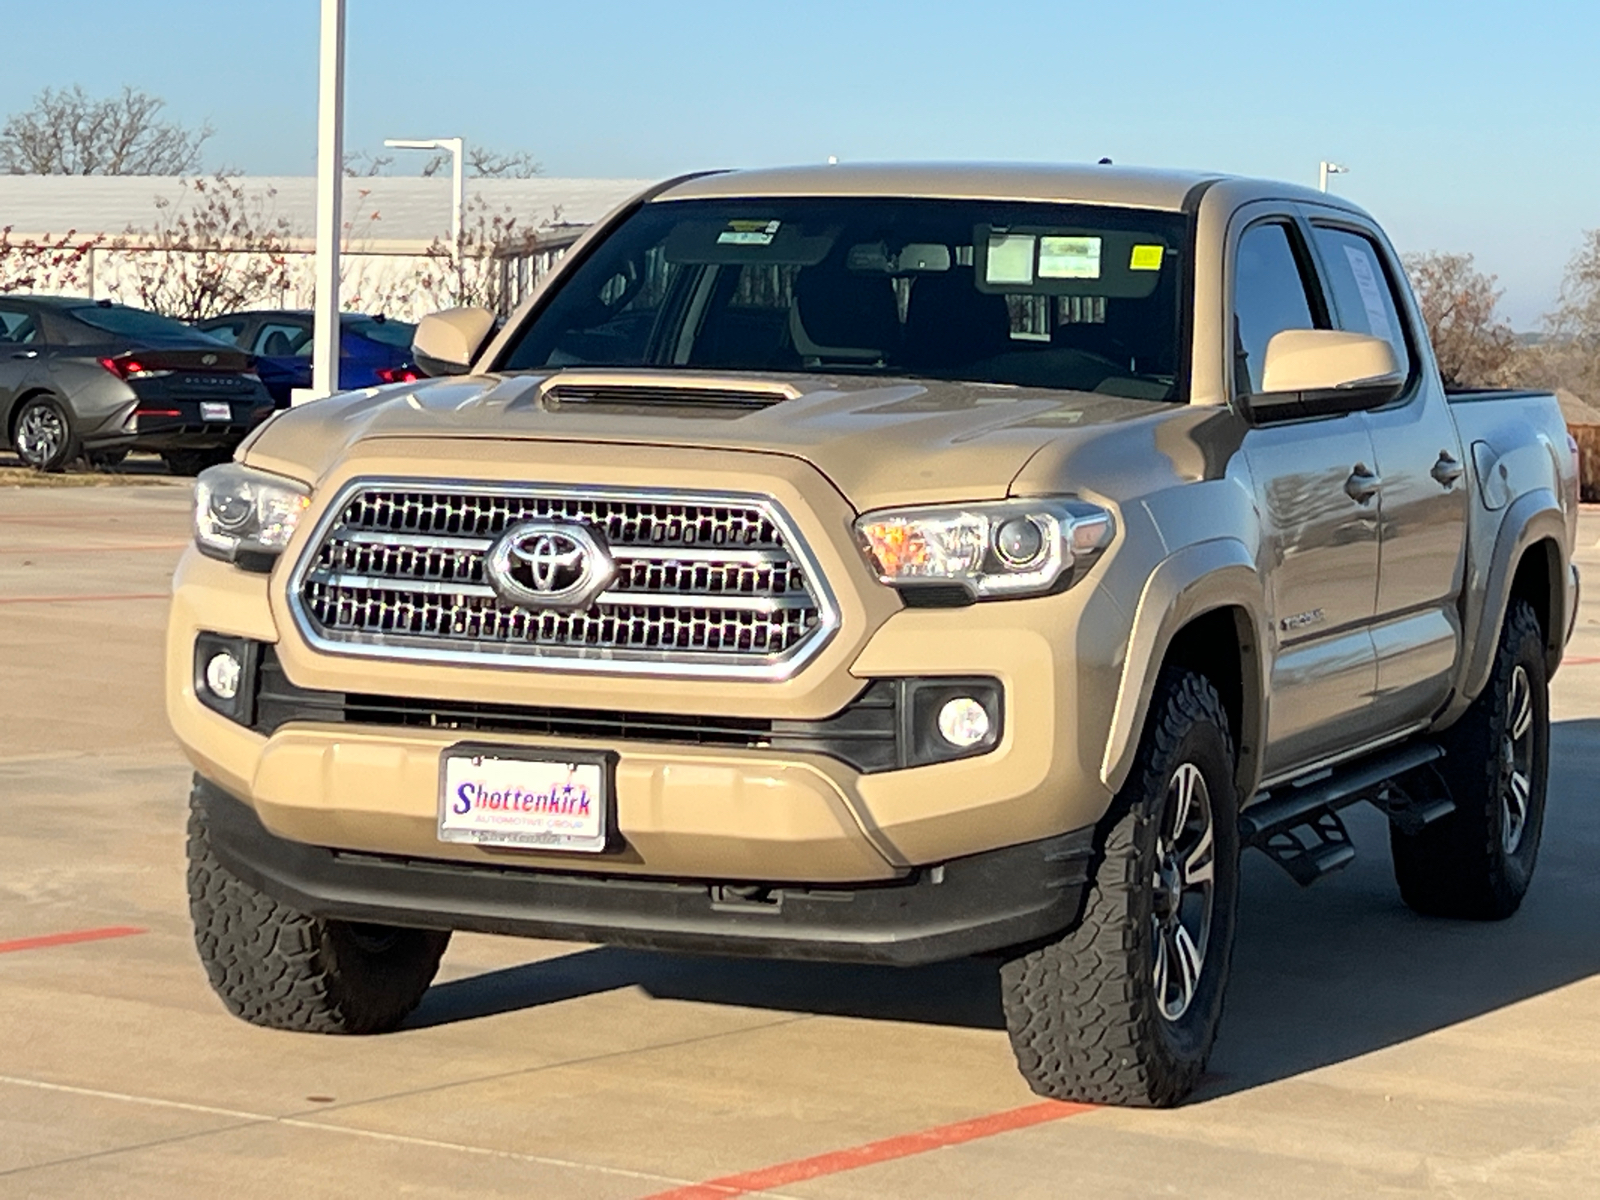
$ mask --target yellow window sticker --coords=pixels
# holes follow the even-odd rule
[[[1137,244],[1132,247],[1129,269],[1133,271],[1157,271],[1161,269],[1164,257],[1164,246],[1159,244]]]
[[[1102,239],[1098,237],[1076,236],[1044,236],[1040,240],[1039,274],[1041,278],[1060,279],[1099,279],[1101,274],[1101,257]]]

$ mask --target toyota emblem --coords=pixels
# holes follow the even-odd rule
[[[510,603],[529,610],[551,609],[570,610],[587,608],[614,579],[617,567],[599,534],[587,525],[553,521],[525,521],[509,527],[490,548],[485,563],[486,577],[498,596]]]

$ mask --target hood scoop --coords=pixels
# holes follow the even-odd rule
[[[674,410],[676,415],[735,417],[800,397],[801,391],[790,384],[773,381],[730,380],[699,376],[663,379],[661,375],[636,375],[563,372],[543,382],[537,399],[542,408],[553,412],[568,408],[607,408],[637,410]]]

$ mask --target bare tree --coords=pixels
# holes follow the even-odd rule
[[[532,178],[542,172],[542,165],[527,151],[500,153],[484,147],[468,144],[465,152],[464,173],[470,176],[484,178]],[[441,152],[427,160],[421,172],[424,177],[430,177],[452,166],[452,155]]]
[[[464,214],[460,252],[458,256],[450,240],[438,238],[428,247],[426,263],[413,276],[410,299],[425,298],[433,308],[457,305],[477,305],[500,313],[506,311],[506,283],[502,267],[507,259],[536,252],[540,244],[539,230],[522,222],[509,207],[493,212],[482,196],[471,198]]]
[[[118,96],[94,100],[78,84],[67,89],[43,89],[30,109],[11,115],[0,129],[0,171],[15,174],[76,175],[179,175],[198,170],[203,145],[214,133],[209,124],[193,130],[161,119],[164,100],[126,85]]]
[[[1556,307],[1546,318],[1546,338],[1536,350],[1546,377],[1540,382],[1545,386],[1565,386],[1590,401],[1600,401],[1600,228],[1586,231],[1578,251],[1569,262]]]
[[[1496,308],[1503,291],[1496,286],[1496,277],[1476,270],[1472,255],[1430,252],[1405,256],[1404,265],[1416,293],[1444,381],[1449,386],[1494,386],[1504,382],[1517,350],[1516,336],[1508,323],[1497,315]]]
[[[396,159],[391,155],[379,155],[365,150],[361,150],[345,154],[343,164],[344,176],[356,178],[370,178],[386,174]]]
[[[11,226],[0,230],[0,293],[16,291],[54,293],[85,292],[91,287],[91,254],[104,241],[103,236],[81,237],[73,230],[59,237],[50,236],[39,241],[13,242]]]
[[[274,189],[251,197],[239,181],[221,175],[183,180],[186,202],[177,204],[165,197],[157,198],[157,218],[148,232],[131,228],[112,245],[125,256],[125,270],[109,287],[119,294],[126,290],[139,305],[184,320],[197,320],[258,304],[279,302],[292,282],[288,258],[290,229],[287,219],[273,213]]]

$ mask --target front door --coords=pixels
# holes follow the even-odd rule
[[[1377,493],[1367,483],[1376,474],[1373,444],[1363,412],[1286,422],[1252,428],[1243,442],[1262,521],[1263,567],[1267,578],[1273,641],[1268,706],[1268,742],[1263,769],[1270,778],[1364,742],[1369,735],[1376,666],[1370,627],[1375,611],[1379,554]],[[1234,258],[1235,390],[1259,392],[1266,343],[1281,330],[1326,327],[1329,320],[1307,247],[1295,222],[1287,218],[1258,221],[1241,235]]]

